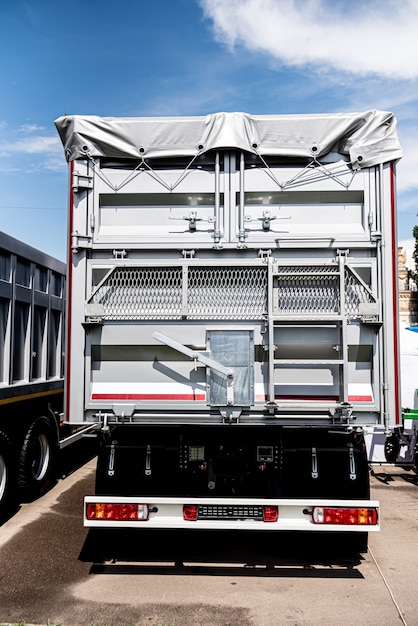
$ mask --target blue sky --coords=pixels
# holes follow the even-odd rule
[[[203,115],[219,111],[243,111],[256,114],[362,111],[373,108],[395,112],[405,157],[398,164],[398,237],[401,244],[412,239],[412,230],[418,220],[418,0],[286,0],[120,0],[114,3],[109,0],[12,0],[0,0],[0,230],[64,260],[66,255],[67,201],[67,167],[53,121],[62,114],[90,114],[106,116],[177,115]]]

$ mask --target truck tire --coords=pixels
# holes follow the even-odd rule
[[[11,502],[13,491],[13,479],[15,475],[13,463],[12,448],[11,444],[7,436],[0,430],[0,520],[2,521],[5,514],[6,513]]]
[[[394,432],[386,438],[384,446],[384,450],[386,461],[389,463],[395,463],[399,454],[401,448],[399,439]]]
[[[39,417],[32,423],[27,432],[21,449],[19,465],[18,481],[18,485],[26,498],[30,499],[34,499],[44,494],[51,485],[55,478],[56,470],[56,462],[58,451],[58,438],[55,425],[46,417]]]

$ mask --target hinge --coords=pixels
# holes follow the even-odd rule
[[[269,258],[271,255],[272,251],[271,249],[267,249],[265,250],[261,249],[258,251],[258,255],[262,261],[266,262]]]
[[[350,252],[349,249],[337,249],[336,254],[337,257],[343,257],[347,258],[348,257]]]
[[[74,171],[72,175],[72,189],[73,193],[78,193],[82,189],[93,189],[93,177],[88,175],[82,175],[75,171]]]
[[[82,327],[86,330],[89,330],[90,328],[99,326],[103,325],[103,318],[101,317],[94,317],[88,316],[84,322],[81,322]]]
[[[248,236],[245,230],[241,230],[237,233],[238,241],[237,248],[242,249],[246,249],[247,247],[246,241],[245,241]]]
[[[123,250],[118,250],[114,249],[113,251],[113,255],[115,259],[122,259],[128,256],[126,250],[122,249]]]
[[[184,259],[192,259],[195,255],[195,250],[184,250],[186,249],[182,250],[182,254]]]
[[[76,231],[71,233],[71,243],[72,241],[71,248],[73,253],[77,253],[79,250],[79,248],[90,248],[92,243],[92,238],[89,236],[80,234]]]

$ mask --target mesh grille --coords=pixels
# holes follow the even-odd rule
[[[285,315],[291,314],[298,315],[341,314],[340,297],[340,277],[338,267],[311,266],[299,267],[289,267],[279,268],[277,275],[277,286],[276,305],[278,313]],[[344,284],[345,288],[345,314],[354,317],[359,315],[359,304],[364,303],[374,303],[375,299],[372,295],[349,268],[345,268]]]
[[[305,267],[289,267],[281,267],[278,272],[277,307],[279,314],[303,314],[307,315],[318,314],[338,314],[340,309],[340,299],[339,276],[338,267],[332,267],[313,266]]]
[[[267,312],[267,267],[223,267],[188,267],[184,273],[182,267],[153,268],[127,267],[115,268],[91,298],[89,303],[101,305],[104,319],[261,319]],[[275,278],[274,311],[280,315],[340,315],[340,275],[338,266],[285,266],[277,268]],[[353,317],[359,315],[359,306],[363,303],[372,303],[376,301],[367,288],[352,271],[345,268],[345,313]]]
[[[238,319],[256,319],[262,317],[267,311],[267,268],[217,267],[191,268],[189,272],[188,289],[188,314],[191,319],[210,318],[221,319],[231,317]]]
[[[267,311],[267,267],[210,267],[188,268],[186,283],[183,287],[183,271],[182,267],[154,268],[134,268],[125,267],[115,269],[106,279],[91,298],[89,303],[102,305],[104,319],[179,319],[186,317],[193,319],[260,319]]]
[[[345,298],[346,314],[354,316],[359,314],[359,305],[363,303],[374,303],[376,300],[347,267],[345,270]]]
[[[102,305],[104,310],[104,317],[112,319],[131,319],[146,318],[156,316],[164,318],[180,317],[182,301],[182,268],[124,268],[115,269],[92,297],[91,302]]]

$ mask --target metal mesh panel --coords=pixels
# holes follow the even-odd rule
[[[115,269],[92,297],[90,302],[103,305],[103,316],[109,319],[147,319],[155,317],[170,318],[180,318],[182,303],[182,269],[178,267],[162,268],[124,268]]]
[[[88,303],[102,305],[102,317],[109,319],[180,319],[185,316],[192,319],[260,319],[267,311],[267,267],[220,267],[188,268],[187,284],[183,287],[183,272],[181,267],[154,268],[122,267],[112,271],[90,299]]]
[[[359,314],[359,305],[363,303],[374,303],[376,300],[347,267],[345,270],[345,302],[346,312],[348,315],[355,316]]]
[[[340,310],[340,291],[338,267],[308,266],[279,267],[277,279],[276,306],[279,314],[302,314],[306,315],[325,314],[338,314]]]
[[[340,314],[340,280],[338,267],[311,266],[307,267],[289,267],[278,268],[277,283],[276,307],[279,314],[310,315],[323,314]],[[359,316],[359,305],[363,303],[374,303],[376,300],[367,288],[347,266],[344,273],[345,297],[345,314],[352,317]]]
[[[237,319],[260,319],[267,311],[267,267],[206,267],[204,268],[190,268],[188,284],[188,314],[190,318],[224,319],[231,317]]]

